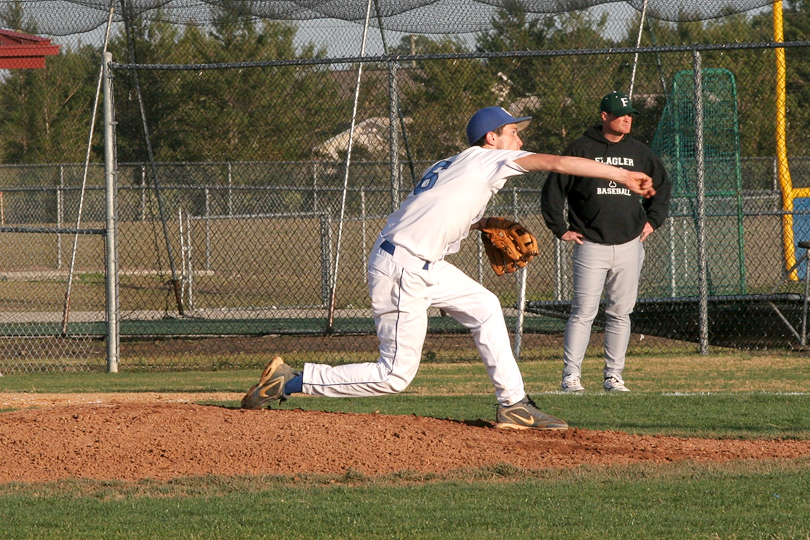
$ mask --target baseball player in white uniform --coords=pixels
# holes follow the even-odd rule
[[[480,229],[489,199],[502,188],[509,177],[532,171],[556,171],[579,176],[610,178],[643,195],[649,195],[652,188],[649,176],[585,159],[524,152],[519,132],[530,123],[531,117],[515,118],[501,107],[488,107],[475,112],[467,126],[467,136],[471,146],[459,154],[436,163],[427,170],[418,184],[386,222],[370,253],[367,269],[371,304],[379,342],[378,361],[335,366],[306,363],[302,372],[294,372],[279,356],[272,359],[263,372],[259,382],[248,391],[242,402],[242,408],[255,408],[297,392],[318,396],[341,397],[374,396],[399,393],[408,387],[418,370],[428,323],[428,307],[438,307],[470,330],[494,387],[497,401],[496,427],[517,429],[566,430],[568,423],[540,411],[526,393],[521,374],[514,357],[499,298],[444,258],[458,251],[461,242],[471,231]]]

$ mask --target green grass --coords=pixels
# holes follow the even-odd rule
[[[679,463],[526,471],[507,465],[431,476],[407,472],[373,479],[351,471],[342,476],[300,475],[287,477],[187,478],[166,482],[64,481],[47,484],[0,484],[0,539],[166,538],[170,539],[279,538],[533,539],[611,538],[810,539],[810,459],[713,464]],[[599,390],[601,359],[587,358],[584,370],[585,395],[566,395],[558,392],[560,360],[521,362],[527,387],[542,409],[566,419],[574,428],[717,438],[810,439],[810,363],[801,355],[734,354],[708,356],[630,357],[625,377],[633,393],[616,395]],[[294,396],[281,407],[316,410],[420,415],[461,420],[493,419],[494,401],[489,381],[480,363],[424,364],[406,393],[380,398],[342,400]],[[13,374],[0,378],[0,392],[243,392],[259,376],[256,370],[206,372],[158,372]],[[237,407],[236,400],[216,404]]]
[[[584,364],[585,384],[589,391],[579,396],[557,392],[560,366],[558,361],[522,362],[521,369],[528,389],[542,410],[563,418],[573,427],[597,430],[619,430],[631,433],[710,437],[765,438],[810,438],[810,392],[810,364],[804,357],[737,354],[706,357],[668,357],[629,359],[625,377],[633,391],[626,394],[609,394],[601,391],[601,360],[591,357]],[[281,407],[338,412],[409,414],[467,421],[493,418],[495,402],[489,380],[480,363],[426,364],[422,365],[412,385],[402,394],[377,398],[337,399],[294,396]],[[186,372],[58,373],[16,374],[0,378],[0,392],[59,393],[116,392],[222,392],[241,393],[257,381],[258,369],[209,372],[190,371]],[[239,405],[236,400],[217,404],[234,407]],[[292,361],[294,367],[301,367],[300,362]]]
[[[804,354],[770,354],[735,352],[725,352],[709,356],[687,355],[628,356],[624,377],[634,393],[763,392],[785,393],[810,391],[810,362]],[[166,391],[188,392],[197,391],[241,391],[254,382],[261,370],[181,371],[127,371],[125,366],[120,373],[82,372],[12,373],[0,378],[0,392],[64,392]],[[491,395],[492,389],[481,362],[477,360],[469,362],[438,363],[425,361],[405,394],[430,395]],[[519,365],[529,394],[557,391],[562,367],[560,352],[556,351],[541,360],[522,361]],[[591,394],[601,394],[601,377],[602,359],[589,355],[583,365],[583,383]],[[367,352],[357,353],[347,351],[332,356],[343,358],[344,362],[367,361],[372,357]],[[292,367],[300,369],[309,357],[306,353],[292,353],[284,358]]]
[[[280,477],[186,479],[166,484],[145,481],[135,485],[82,481],[0,487],[0,516],[3,539],[118,539],[141,538],[182,539],[260,538],[264,539],[369,538],[477,539],[732,538],[807,538],[810,533],[810,503],[806,491],[810,476],[807,462],[695,466],[689,463],[654,468],[648,465],[529,473],[504,466],[442,478],[396,476],[372,479],[350,473],[338,478],[298,479],[298,485]]]
[[[234,392],[243,391],[255,382],[257,371],[232,371],[204,372],[197,371],[177,372],[124,372],[112,374],[95,372],[85,373],[45,373],[11,374],[0,378],[0,392],[61,393],[120,392]]]

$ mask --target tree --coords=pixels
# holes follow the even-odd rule
[[[468,144],[464,134],[467,121],[473,112],[482,107],[500,104],[493,92],[493,81],[489,78],[482,62],[476,59],[468,60],[449,59],[416,62],[416,68],[404,69],[400,80],[410,79],[413,84],[405,84],[402,90],[401,104],[405,117],[409,119],[409,138],[415,159],[430,161],[456,153]],[[418,39],[419,54],[451,54],[469,52],[461,41],[448,37],[437,40]]]
[[[615,76],[615,63],[602,55],[574,56],[532,55],[521,58],[489,59],[486,64],[491,80],[503,80],[503,101],[510,104],[519,103],[525,104],[520,114],[536,116],[536,120],[527,135],[528,148],[538,151],[556,153],[581,134],[587,126],[596,121],[598,114],[598,100],[606,93],[617,88],[610,82]],[[609,46],[610,42],[603,35],[607,15],[597,19],[585,12],[571,12],[544,18],[528,19],[520,2],[514,0],[497,12],[492,31],[482,34],[478,41],[478,50],[496,52],[516,50],[535,51],[551,51],[557,49],[567,49],[574,45],[578,48],[597,48]]]
[[[301,57],[320,58],[326,53],[308,44],[297,51],[294,42],[296,28],[291,25],[269,21],[257,21],[244,16],[238,2],[218,9],[214,14],[212,29],[206,33],[199,26],[187,25],[182,33],[153,22],[146,25],[136,19],[129,25],[130,39],[135,45],[136,61],[140,63],[212,64],[221,63],[238,64],[224,69],[142,70],[138,71],[155,158],[162,161],[287,160],[304,159],[324,135],[323,129],[336,123],[328,101],[321,99],[322,95],[336,96],[329,73],[319,67],[299,66],[258,67],[237,65],[241,63]],[[125,148],[127,159],[142,160],[146,158],[136,90],[131,80],[116,90],[126,119],[119,121],[128,140],[123,143],[119,135],[119,148]],[[124,50],[122,35],[116,42],[116,48]]]
[[[775,81],[774,57],[772,49],[744,49],[736,50],[701,51],[701,64],[703,69],[725,69],[732,73],[736,81],[736,93],[741,151],[742,156],[771,156],[774,152],[774,125],[770,119],[774,118],[774,105],[773,92]],[[672,24],[658,22],[654,24],[657,45],[730,43],[739,42],[771,42],[772,32],[771,12],[751,16],[740,14],[705,22],[687,22]],[[691,75],[693,68],[693,55],[689,53],[676,53],[657,58],[663,63],[665,83],[669,93],[674,76],[680,71],[686,71]],[[648,61],[640,75],[641,89],[661,85],[654,82],[655,72],[652,63]]]
[[[26,163],[83,162],[91,123],[90,113],[94,98],[100,58],[92,47],[82,46],[75,50],[63,49],[60,54],[49,58],[44,69],[9,70],[9,74],[0,85],[0,159],[5,163]],[[32,34],[36,29],[32,23],[23,23],[24,15],[18,3],[14,3],[3,16],[4,24]]]
[[[14,0],[11,2],[6,2],[5,10],[0,10],[0,26],[16,31],[25,33],[34,34],[38,31],[35,21],[26,18],[23,6],[22,0]]]

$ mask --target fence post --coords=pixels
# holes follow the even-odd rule
[[[146,167],[143,163],[141,166],[141,221],[146,221],[146,213],[145,209],[146,203]]]
[[[368,263],[367,258],[368,258],[367,245],[367,226],[366,203],[366,192],[364,187],[360,187],[361,211],[360,221],[361,227],[361,247],[363,265],[362,268],[365,269]],[[364,282],[368,282],[367,272],[363,271],[362,273]]]
[[[477,276],[477,280],[479,283],[483,283],[484,275],[484,261],[485,253],[482,240],[481,239],[481,235],[477,233],[476,238],[476,248]]]
[[[210,231],[210,191],[207,186],[205,189],[205,218],[204,222],[205,230],[205,271],[211,271],[211,254]]]
[[[181,262],[180,279],[181,283],[180,288],[181,299],[184,296],[188,279],[187,280],[188,272],[187,268],[188,254],[188,250],[185,241],[184,235],[185,233],[183,223],[183,216],[182,205],[178,209],[179,244],[180,248]]]
[[[697,236],[699,283],[699,344],[700,354],[709,355],[708,330],[708,279],[707,274],[708,268],[706,256],[705,231],[705,196],[704,173],[703,123],[702,74],[702,65],[700,53],[696,48],[693,52],[693,66],[695,101],[695,150],[697,217]]]
[[[778,156],[774,156],[773,161],[772,167],[773,189],[774,192],[780,192],[779,176],[779,160]]]
[[[228,197],[227,203],[228,209],[228,215],[231,216],[233,215],[232,187],[232,166],[230,162],[228,162],[227,167]]]
[[[57,210],[57,227],[61,229],[63,225],[64,188],[64,165],[60,165],[60,185],[56,192],[57,196],[56,198]],[[57,233],[57,269],[61,269],[62,265],[62,235]]]
[[[676,237],[676,230],[677,222],[671,214],[667,222],[669,252],[669,266],[670,288],[670,297],[675,298],[677,294],[676,267],[677,263],[675,252],[677,248]]]
[[[118,372],[119,348],[118,304],[118,262],[116,229],[117,225],[116,190],[116,164],[114,158],[114,115],[112,105],[112,77],[109,64],[113,61],[111,53],[105,51],[103,61],[103,69],[104,139],[106,232],[105,236],[106,262],[106,281],[107,341],[107,372],[112,373]]]
[[[522,347],[522,341],[524,321],[526,297],[527,277],[527,268],[525,267],[518,270],[518,293],[517,312],[514,347],[514,357],[519,360]],[[520,221],[517,189],[512,187],[512,196],[513,216],[515,221]]]
[[[389,62],[389,131],[390,143],[389,147],[391,180],[391,211],[395,211],[399,204],[399,197],[401,180],[399,176],[399,154],[397,124],[398,120],[398,114],[397,73],[397,66],[396,62]]]
[[[321,286],[322,290],[322,302],[324,306],[329,306],[330,298],[332,274],[332,228],[330,215],[327,211],[321,214],[320,224],[321,222],[321,245],[322,261],[321,268],[322,282]]]
[[[187,247],[187,256],[188,260],[187,267],[188,283],[187,287],[188,295],[188,303],[189,309],[193,311],[195,309],[194,305],[193,286],[194,288],[193,265],[193,246],[192,227],[191,214],[187,211],[186,218],[186,223],[187,239],[186,243]]]
[[[317,213],[318,209],[318,188],[317,190],[318,182],[318,162],[313,162],[313,182],[312,205],[312,211]]]
[[[563,294],[563,250],[562,241],[554,235],[553,237],[552,246],[554,254],[554,300],[562,300]]]

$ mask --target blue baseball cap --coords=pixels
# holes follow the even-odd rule
[[[493,106],[478,110],[471,118],[468,123],[466,128],[466,132],[469,144],[473,145],[489,132],[494,131],[507,124],[516,124],[519,131],[525,129],[533,118],[529,116],[519,118],[515,118],[502,107]]]

